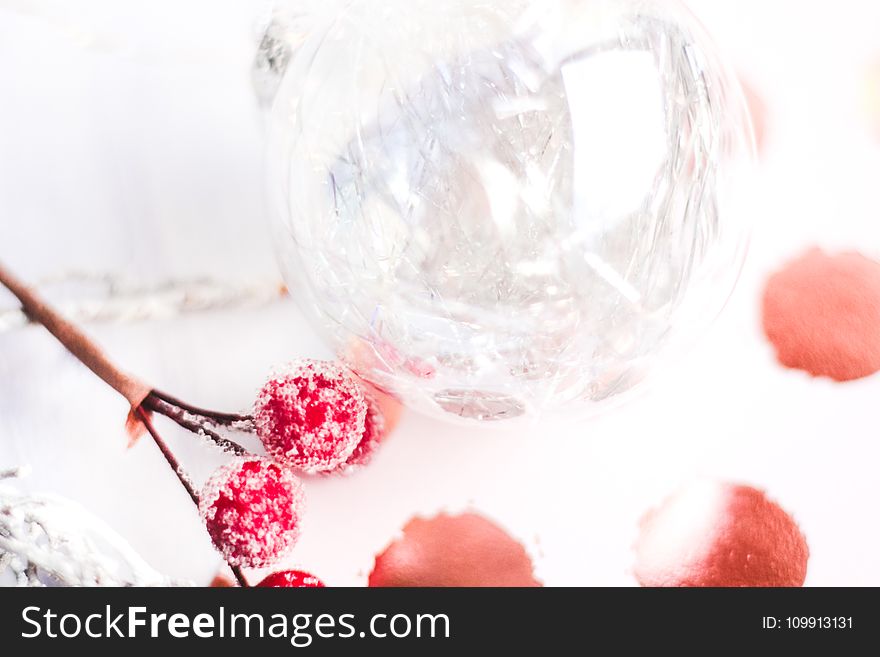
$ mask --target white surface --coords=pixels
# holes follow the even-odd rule
[[[830,3],[695,0],[690,3],[770,107],[768,142],[760,167],[757,226],[743,281],[722,319],[692,355],[657,380],[649,393],[607,416],[573,425],[547,424],[517,431],[461,429],[409,414],[369,468],[351,478],[314,478],[306,481],[309,506],[302,538],[291,560],[335,585],[363,585],[375,554],[413,514],[471,506],[502,523],[537,555],[539,574],[550,585],[633,585],[631,548],[640,516],[677,486],[697,476],[716,476],[758,485],[793,513],[805,532],[812,550],[807,585],[880,585],[876,413],[880,376],[841,385],[779,368],[759,329],[757,307],[763,276],[808,244],[855,248],[880,257],[876,180],[880,169],[880,144],[873,140],[859,103],[863,71],[879,53],[880,3],[854,0]],[[260,123],[248,76],[253,52],[253,21],[260,7],[248,2],[80,2],[0,0],[0,259],[32,279],[75,269],[118,272],[136,280],[203,275],[234,280],[271,280],[276,274],[263,214]],[[190,502],[149,440],[127,452],[121,427],[126,405],[37,328],[0,333],[0,468],[27,462],[35,467],[27,486],[69,496],[98,514],[129,540],[153,566],[172,576],[207,582],[219,565]],[[204,313],[181,319],[88,327],[121,364],[162,388],[197,404],[227,409],[246,408],[270,365],[297,355],[324,356],[319,342],[288,302],[253,311]],[[184,462],[201,478],[221,459],[164,423]]]

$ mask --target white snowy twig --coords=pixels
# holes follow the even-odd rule
[[[148,319],[165,319],[208,310],[253,308],[267,305],[281,298],[287,293],[279,281],[267,280],[238,285],[207,279],[161,281],[151,286],[144,286],[109,274],[103,275],[78,272],[70,272],[39,282],[43,287],[64,289],[72,299],[59,304],[60,310],[69,318],[79,322],[129,322]],[[33,321],[19,307],[5,307],[0,303],[0,333],[19,328]]]

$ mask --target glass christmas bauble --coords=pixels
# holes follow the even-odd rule
[[[320,16],[290,46],[269,117],[270,183],[280,258],[292,292],[340,356],[363,377],[414,408],[439,415],[487,421],[534,416],[547,411],[592,410],[632,389],[676,347],[687,344],[715,316],[732,289],[745,250],[747,214],[741,205],[753,150],[749,118],[739,86],[697,21],[681,6],[669,0],[354,0]]]

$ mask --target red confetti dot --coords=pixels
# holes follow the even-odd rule
[[[363,437],[368,408],[361,386],[349,371],[335,362],[303,360],[292,364],[268,380],[259,393],[255,405],[254,417],[256,432],[268,453],[278,460],[309,473],[333,470],[347,460]]]
[[[303,487],[296,478],[277,464],[266,459],[250,458],[234,460],[215,472],[205,485],[200,497],[200,511],[214,545],[229,563],[246,567],[260,567],[270,565],[292,548],[298,538],[300,521],[304,503]]]
[[[395,541],[376,557],[374,568],[369,577],[369,587],[411,587],[468,586],[532,587],[541,585],[534,577],[532,561],[521,544],[492,522],[476,514],[467,513],[456,516],[441,514],[431,519],[415,518],[409,521],[403,530],[403,536]]]
[[[809,553],[806,541],[793,519],[775,503],[767,499],[763,492],[748,486],[709,482],[703,482],[686,488],[672,496],[643,519],[636,547],[636,578],[642,586],[774,587],[785,586],[801,586],[805,578]]]
[[[880,371],[880,264],[857,253],[826,254],[818,249],[812,249],[769,278],[763,298],[763,329],[776,351],[779,362],[787,367],[804,370],[815,376],[826,376],[839,381],[847,381],[867,376]]]
[[[324,583],[316,577],[306,572],[294,570],[288,570],[271,574],[258,583],[256,587],[291,588],[321,588],[325,587]]]
[[[222,573],[217,573],[212,580],[209,587],[216,588],[220,588],[233,587],[237,586],[236,582],[235,582],[224,574]]]

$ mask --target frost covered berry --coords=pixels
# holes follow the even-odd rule
[[[233,461],[219,469],[209,478],[200,497],[200,511],[214,545],[230,564],[246,567],[260,567],[270,565],[292,548],[298,537],[304,498],[302,486],[298,479],[278,464],[264,458],[242,458]]]
[[[400,418],[402,405],[396,399],[365,382],[360,382],[364,388],[368,409],[365,421],[365,429],[362,437],[355,449],[345,462],[332,471],[333,474],[349,474],[368,464],[379,446],[386,436],[394,430]]]
[[[331,471],[344,463],[352,454],[364,435],[368,407],[361,385],[342,365],[328,361],[302,360],[290,364],[270,378],[261,389],[255,402],[254,419],[257,434],[268,453],[276,459],[308,473]]]
[[[340,464],[333,469],[331,473],[350,473],[369,463],[381,440],[385,433],[385,422],[384,417],[377,403],[372,399],[368,397],[364,429],[361,439],[357,443],[353,452]]]
[[[288,570],[271,574],[257,584],[257,587],[290,588],[321,588],[325,587],[324,583],[316,577],[306,572],[295,570]]]

